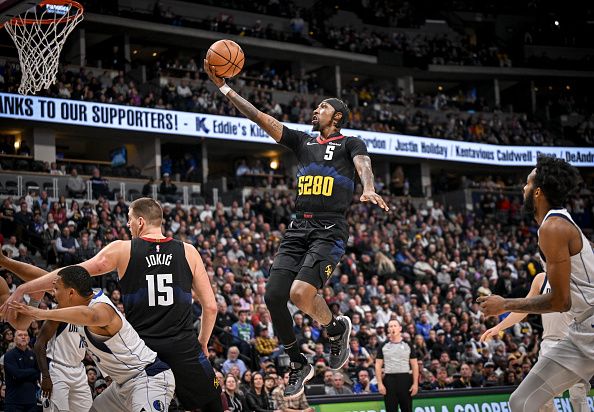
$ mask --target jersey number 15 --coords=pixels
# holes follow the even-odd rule
[[[157,305],[162,306],[169,306],[174,303],[172,282],[173,284],[172,274],[156,274],[156,288],[155,285],[155,275],[146,275],[147,284],[148,300],[149,306],[153,307]]]

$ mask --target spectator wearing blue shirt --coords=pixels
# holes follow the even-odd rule
[[[422,335],[426,342],[429,338],[429,333],[432,328],[427,315],[426,313],[422,313],[419,322],[416,323],[416,333]]]
[[[378,389],[376,384],[370,383],[370,378],[368,370],[363,369],[358,372],[358,378],[357,382],[353,385],[353,391],[355,394],[378,393]]]
[[[222,366],[222,370],[225,375],[229,373],[232,367],[236,365],[240,368],[241,377],[246,372],[247,368],[245,364],[242,360],[238,358],[240,353],[238,347],[234,346],[228,348],[227,359]]]
[[[29,336],[27,331],[23,330],[16,330],[14,340],[16,347],[5,354],[4,361],[4,365],[6,381],[6,387],[5,412],[29,412],[36,411],[36,395],[40,373],[37,364],[34,352],[28,347],[29,341]]]
[[[184,174],[185,180],[190,181],[191,181],[196,177],[198,176],[198,165],[195,159],[192,155],[191,153],[185,153],[184,156],[184,164],[185,170]]]

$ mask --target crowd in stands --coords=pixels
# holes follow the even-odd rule
[[[386,323],[394,317],[402,322],[405,340],[413,342],[421,371],[419,385],[423,390],[515,385],[527,374],[537,357],[540,328],[537,320],[531,318],[487,343],[479,342],[480,335],[496,321],[483,317],[475,297],[493,293],[514,297],[525,296],[533,277],[542,269],[537,255],[536,226],[520,214],[518,199],[497,195],[497,181],[487,179],[484,187],[493,189],[491,195],[482,197],[473,212],[457,212],[434,201],[415,207],[409,199],[389,196],[385,185],[379,186],[391,206],[388,214],[370,205],[354,203],[347,214],[350,234],[346,253],[322,294],[334,313],[344,313],[352,319],[353,329],[350,362],[334,375],[327,367],[328,339],[321,326],[291,305],[294,327],[303,351],[315,365],[316,374],[311,383],[325,385],[327,394],[376,392],[373,364],[379,345],[386,339]],[[288,361],[280,348],[263,297],[273,257],[290,219],[293,206],[292,194],[278,191],[253,192],[243,206],[238,204],[183,208],[180,203],[164,205],[164,230],[167,235],[195,245],[202,257],[218,303],[218,316],[207,356],[219,373],[228,402],[251,406],[255,402],[281,402],[273,388],[281,386]],[[29,196],[19,199],[6,198],[0,210],[2,251],[9,257],[48,268],[85,261],[94,255],[105,245],[117,239],[130,239],[126,225],[128,204],[120,200],[112,205],[100,196],[97,202],[60,199],[51,203],[43,193],[40,198]],[[591,225],[594,202],[591,193],[585,186],[569,205],[577,220],[587,225]],[[116,305],[123,310],[115,276],[106,275],[99,281]],[[109,382],[101,379],[90,358],[86,359],[90,384],[94,394]],[[2,353],[10,348],[14,337],[10,328],[4,324],[0,345]],[[20,281],[12,274],[4,271],[3,275],[12,291]],[[33,344],[40,325],[35,321],[29,330]],[[194,304],[195,320],[199,319],[201,308]],[[42,306],[53,307],[52,302],[47,296]],[[286,408],[277,404],[272,409]]]
[[[374,54],[381,50],[402,52],[404,65],[424,67],[429,64],[511,67],[513,58],[516,67],[554,67],[560,69],[592,69],[593,59],[591,55],[578,59],[553,58],[545,54],[526,56],[517,48],[519,44],[540,44],[573,47],[588,46],[587,40],[592,34],[591,24],[588,24],[588,16],[568,16],[558,11],[547,12],[549,6],[537,1],[528,2],[526,7],[511,5],[506,15],[529,15],[533,18],[517,33],[503,37],[494,32],[482,31],[478,42],[472,28],[467,33],[443,35],[409,35],[403,28],[419,28],[429,19],[440,18],[454,10],[461,10],[477,13],[477,18],[502,12],[500,4],[477,5],[470,2],[442,2],[438,7],[419,7],[407,0],[392,1],[376,0],[318,2],[309,9],[297,7],[294,1],[280,3],[276,0],[252,3],[230,0],[222,2],[207,0],[198,2],[206,5],[286,18],[291,22],[283,30],[275,29],[273,25],[256,18],[253,24],[236,24],[232,13],[225,12],[198,20],[174,12],[171,7],[165,7],[158,0],[146,8],[119,9],[113,1],[103,1],[91,0],[86,9],[96,12],[114,14],[178,26],[190,27],[230,34],[312,45],[317,45],[359,53]],[[349,26],[335,27],[327,22],[338,12],[344,10],[355,13],[362,23],[373,25],[376,29]]]
[[[355,129],[404,134],[484,143],[516,145],[559,145],[559,137],[541,122],[532,119],[525,114],[506,115],[496,112],[485,115],[481,113],[494,111],[472,89],[465,93],[449,94],[440,91],[434,95],[407,95],[401,91],[385,87],[353,85],[344,90],[344,95],[352,97],[352,110],[348,127]],[[47,96],[164,109],[171,109],[229,116],[242,116],[220,93],[208,88],[208,81],[183,79],[176,85],[171,77],[165,86],[143,86],[142,93],[134,81],[128,79],[122,74],[112,79],[107,72],[100,76],[95,76],[83,68],[78,71],[67,70],[60,72],[57,83],[48,90]],[[286,78],[269,67],[256,77],[254,73],[238,78],[236,88],[258,108],[282,121],[309,124],[314,107],[321,98],[316,93],[325,91],[320,88],[314,75],[298,80],[293,75]],[[17,66],[8,64],[1,69],[5,81],[1,86],[4,91],[15,92],[20,80],[20,73]],[[585,122],[580,129],[575,142],[564,142],[564,144],[583,144],[591,139],[591,127]],[[296,93],[288,105],[275,100],[272,90],[284,90]],[[264,87],[259,87],[261,81]]]
[[[249,10],[263,13],[272,9],[282,10],[281,16],[291,19],[286,31],[275,29],[271,23],[267,24],[258,19],[251,25],[241,25],[234,23],[233,13],[221,13],[216,16],[207,17],[199,21],[175,14],[171,8],[162,7],[157,1],[151,15],[145,10],[133,10],[122,13],[130,13],[136,18],[155,20],[159,22],[178,26],[191,27],[229,34],[311,45],[320,44],[326,47],[358,53],[375,55],[380,50],[402,52],[405,65],[424,67],[428,64],[444,64],[482,66],[510,67],[512,63],[508,53],[495,44],[485,43],[476,44],[470,38],[451,34],[430,35],[426,34],[412,34],[402,31],[391,31],[364,29],[350,26],[336,27],[328,24],[327,20],[330,16],[326,12],[334,12],[333,8],[322,12],[308,11],[296,8],[291,2],[285,7],[276,2],[268,5],[251,5],[257,10]],[[375,18],[383,22],[390,20],[381,14]],[[304,16],[309,24],[309,32],[306,33]],[[377,12],[383,9],[365,9]],[[322,21],[317,20],[319,16],[325,16]],[[390,3],[375,1],[372,3]],[[223,6],[217,2],[216,7]],[[396,14],[389,15],[398,18]]]

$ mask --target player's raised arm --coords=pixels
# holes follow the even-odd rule
[[[228,99],[245,117],[254,122],[269,134],[276,142],[280,142],[282,136],[283,126],[280,122],[273,117],[260,111],[236,92],[231,89],[226,83],[224,79],[216,76],[211,66],[209,65],[207,60],[204,60],[204,69],[210,79]]]
[[[120,277],[122,276],[125,271],[130,255],[130,241],[123,241],[119,240],[111,243],[101,250],[92,258],[77,265],[86,269],[91,276],[96,276],[111,272],[117,269]]]
[[[28,282],[41,277],[47,274],[48,272],[34,265],[18,261],[10,258],[6,256],[2,253],[0,253],[0,265],[13,273],[23,281]]]

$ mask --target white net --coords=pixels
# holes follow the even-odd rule
[[[68,36],[79,22],[83,20],[83,7],[75,1],[50,1],[31,9],[22,15],[14,18],[5,24],[5,28],[12,38],[18,50],[20,64],[22,75],[21,83],[19,87],[19,94],[34,94],[43,89],[49,88],[56,80],[59,62],[59,56]]]

